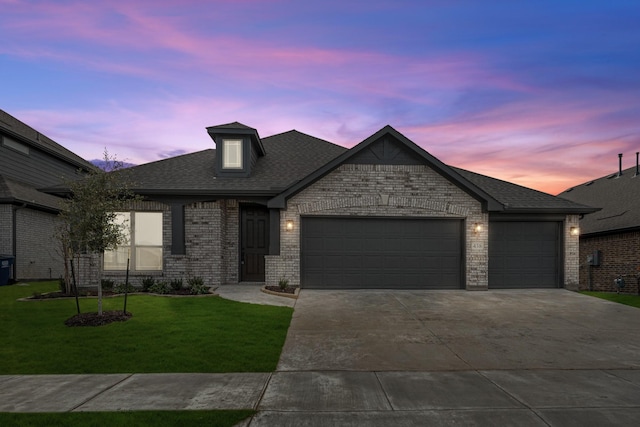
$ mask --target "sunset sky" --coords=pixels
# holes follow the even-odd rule
[[[139,164],[214,146],[204,127],[236,121],[256,128],[262,137],[294,129],[349,148],[389,124],[445,163],[554,194],[571,186],[618,170],[618,153],[624,153],[624,168],[635,166],[635,152],[640,150],[640,0],[538,0],[308,1],[84,0],[34,1],[0,0],[0,107],[86,159],[101,158],[105,148],[120,160]]]

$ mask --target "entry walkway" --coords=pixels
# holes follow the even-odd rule
[[[397,426],[429,425],[610,426],[636,425],[640,415],[640,336],[626,325],[640,325],[640,310],[561,290],[464,292],[370,291],[327,292],[303,290],[295,306],[295,312],[276,373],[57,375],[0,376],[0,411],[23,412],[213,409],[255,409],[259,412],[244,426],[332,426],[336,425]],[[224,290],[241,300],[262,299],[258,286]]]

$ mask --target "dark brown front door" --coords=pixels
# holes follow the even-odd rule
[[[241,209],[241,281],[246,281],[265,282],[265,257],[268,253],[269,243],[269,216],[268,209],[258,206],[243,206]]]

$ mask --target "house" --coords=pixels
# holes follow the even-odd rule
[[[617,291],[640,293],[638,282],[640,275],[640,169],[638,162],[638,153],[636,153],[636,166],[622,170],[622,154],[619,154],[618,171],[589,181],[563,191],[559,196],[568,200],[601,208],[596,212],[585,215],[580,221],[580,290]],[[625,286],[620,290],[614,281],[619,278],[624,279]]]
[[[576,288],[578,283],[578,216],[594,211],[591,207],[446,165],[391,127],[385,127],[349,150],[294,130],[264,138],[254,129],[238,122],[206,128],[217,147],[127,169],[136,192],[145,198],[120,215],[130,226],[130,245],[104,254],[104,276],[114,280],[123,280],[128,258],[133,282],[149,275],[166,280],[199,276],[211,285],[253,282],[276,284],[282,278],[305,288],[485,289],[490,288]],[[96,269],[95,261],[85,271]]]
[[[96,167],[4,111],[0,111],[0,254],[14,256],[15,260],[11,274],[11,280],[57,279],[63,275],[64,264],[54,238],[55,224],[60,198],[41,191],[42,188],[62,183],[77,176],[78,171],[87,171]]]

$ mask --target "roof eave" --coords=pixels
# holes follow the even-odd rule
[[[554,208],[508,208],[508,207],[503,210],[504,213],[529,214],[586,214],[596,212],[600,210],[600,208],[580,207]]]

